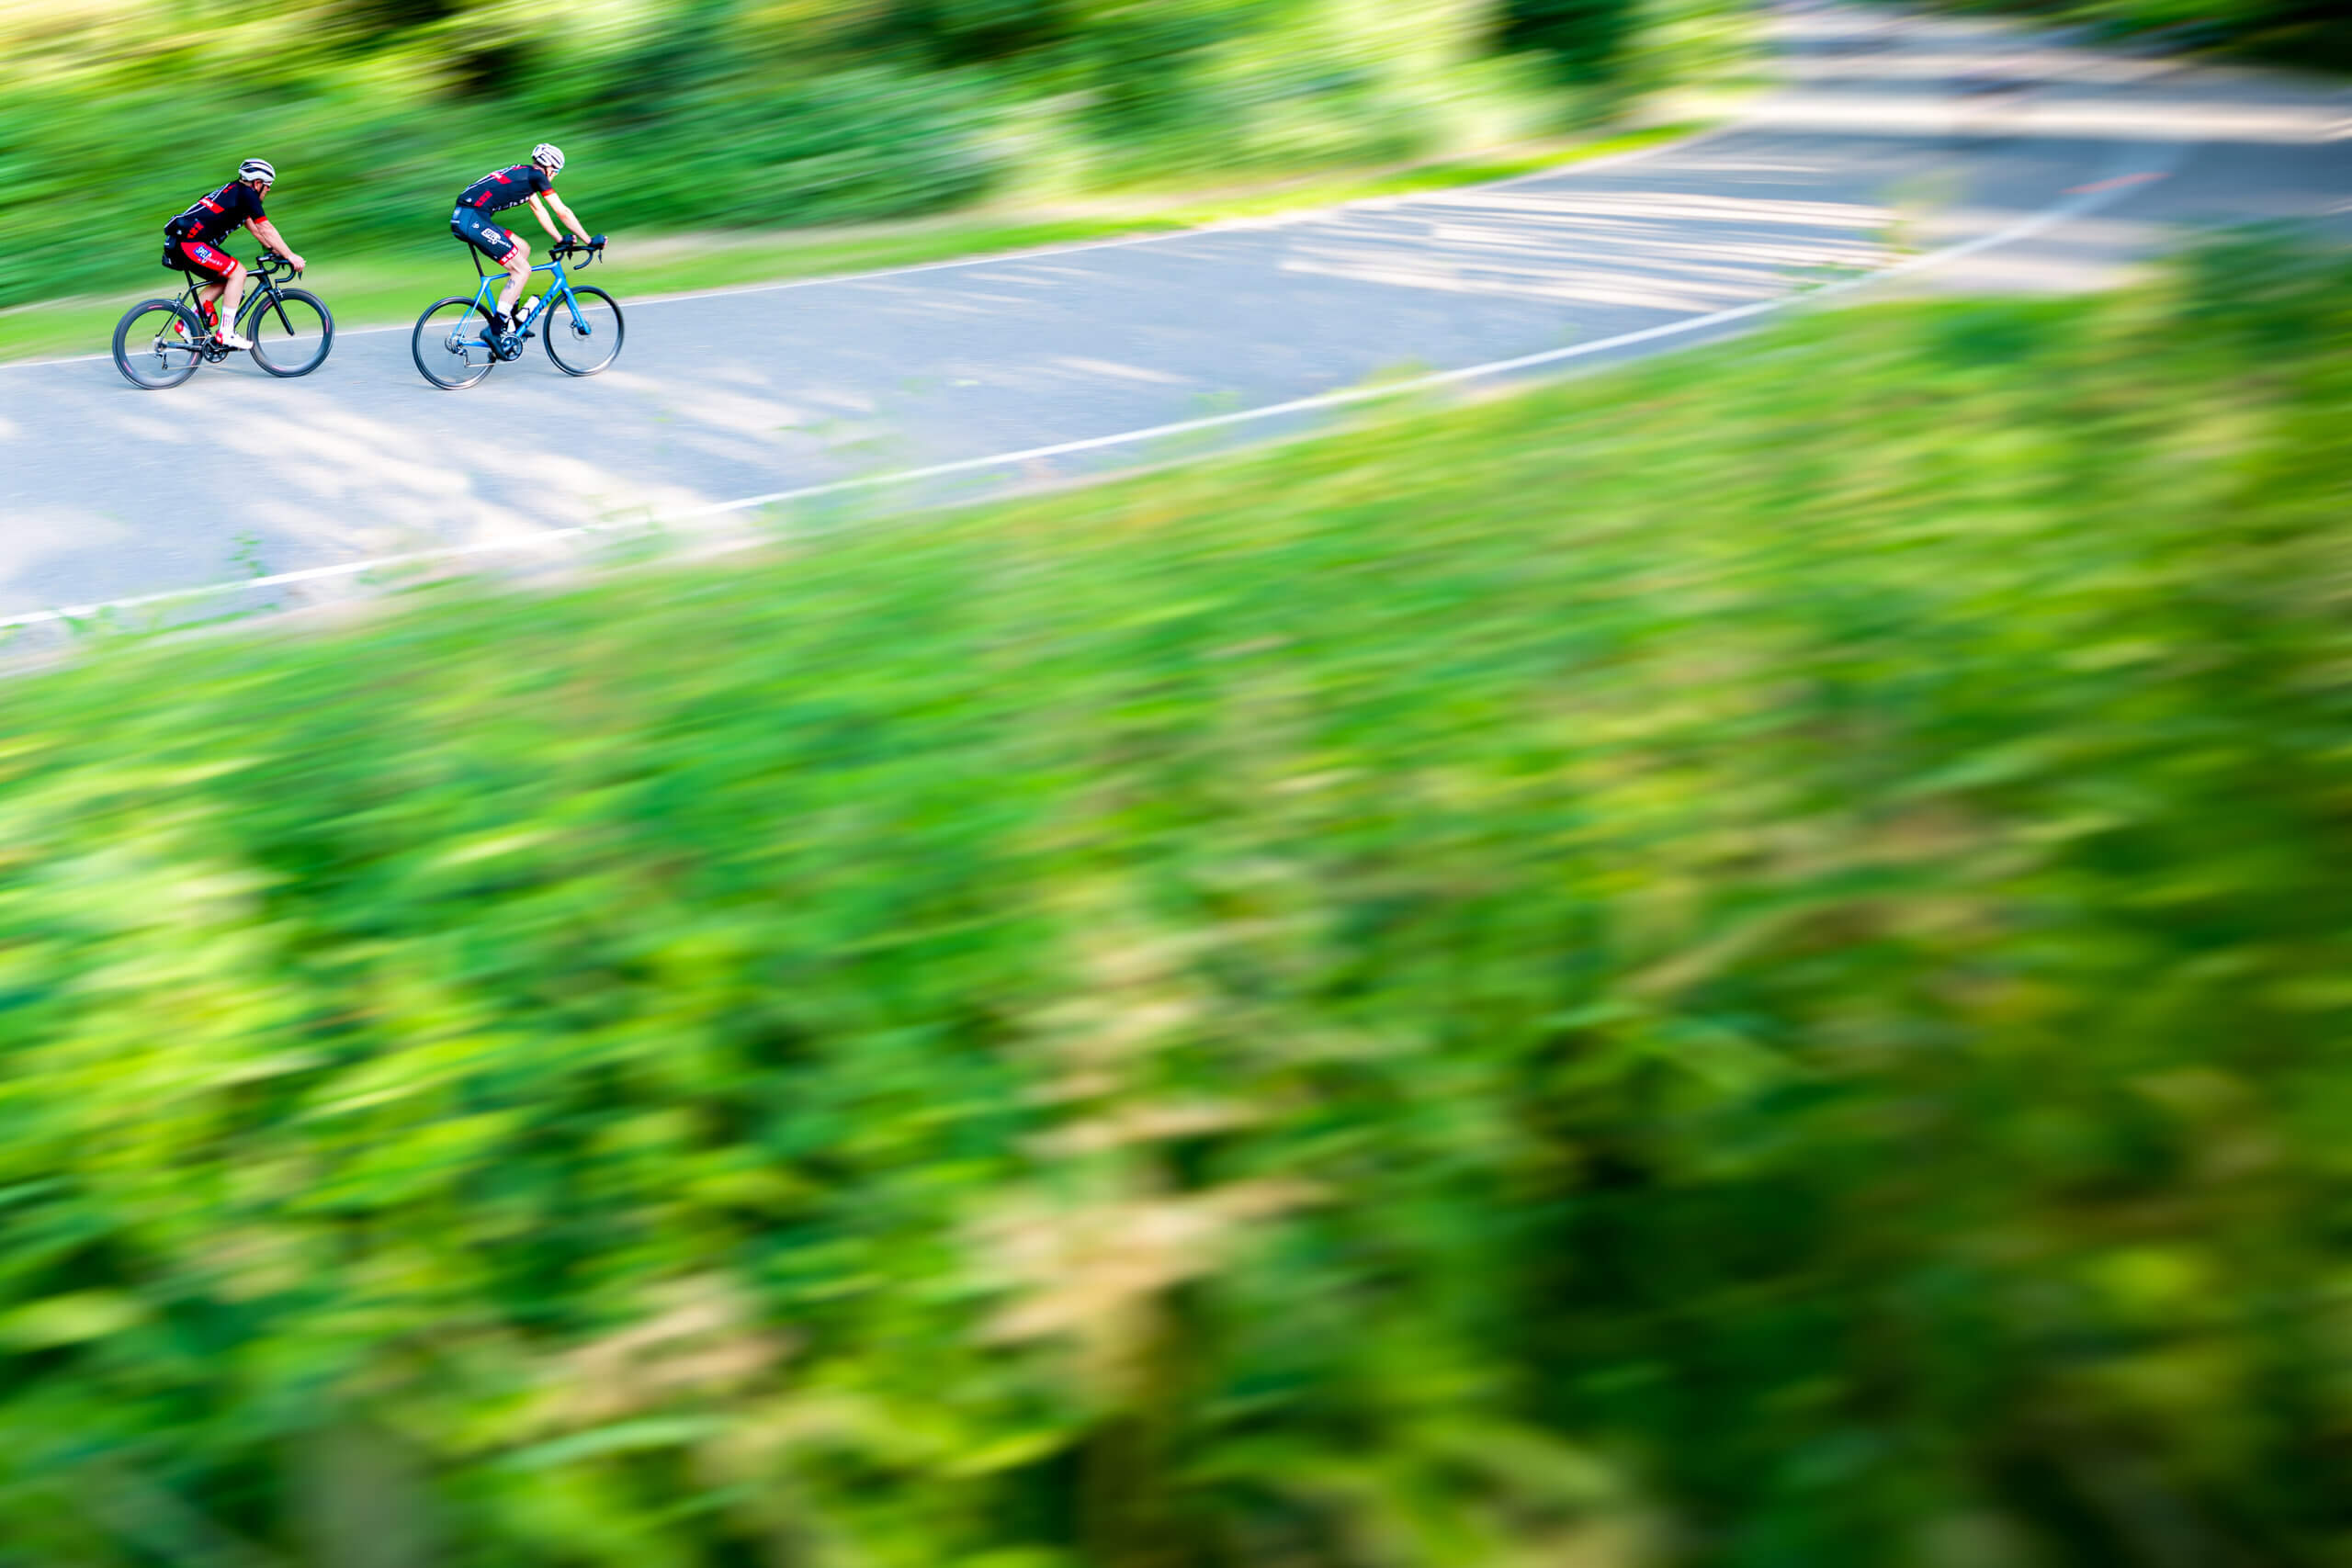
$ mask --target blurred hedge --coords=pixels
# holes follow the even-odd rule
[[[271,157],[282,173],[274,210],[299,248],[446,247],[447,209],[471,179],[550,139],[571,157],[563,190],[586,220],[612,232],[876,220],[948,207],[996,192],[1051,196],[1110,183],[1457,152],[1606,114],[1628,94],[1703,69],[1736,43],[1740,0],[1655,0],[1585,33],[1553,22],[1529,35],[1517,13],[1549,0],[1448,0],[1403,7],[1347,0],[594,0],[552,7],[510,0],[300,0],[258,8],[231,0],[21,0],[0,12],[0,174],[22,209],[60,219],[21,226],[0,305],[152,279],[162,223],[252,154]]]
[[[1490,1564],[2334,1564],[2349,1551],[2352,994],[2352,637],[2346,633],[2352,296],[2343,266],[2238,252],[2112,302],[1906,306],[1824,316],[1718,352],[1247,459],[946,521],[845,527],[777,554],[536,596],[431,599],[353,629],[130,652],[9,685],[0,765],[0,1558],[41,1568],[168,1563],[1471,1568]]]

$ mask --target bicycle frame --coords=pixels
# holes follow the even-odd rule
[[[589,322],[580,314],[562,256],[552,256],[549,262],[530,266],[529,275],[552,274],[552,283],[540,298],[539,310],[533,320],[535,325],[548,315],[549,301],[560,298],[576,328],[583,332],[591,331]],[[472,304],[484,321],[491,313],[494,284],[503,282],[507,274],[490,274],[481,265],[480,256],[468,246],[481,277]],[[485,331],[474,336],[457,340],[469,347],[492,348]]]
[[[265,307],[276,306],[281,324],[291,333],[295,329],[284,311],[282,298],[275,281],[280,275],[273,258],[265,258],[245,269],[248,286],[231,329],[257,321]],[[204,319],[198,299],[198,291],[219,281],[192,271],[183,271],[185,283],[180,300],[199,324]],[[292,276],[290,267],[284,275]]]

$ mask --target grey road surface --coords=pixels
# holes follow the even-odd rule
[[[234,359],[161,395],[131,389],[103,357],[0,367],[0,623],[267,573],[313,573],[347,592],[359,563],[455,547],[501,550],[583,525],[706,520],[756,497],[947,465],[978,466],[904,491],[900,505],[1162,459],[1180,444],[1163,434],[1005,463],[983,460],[1311,400],[1404,372],[1469,368],[1585,344],[1600,358],[1677,347],[1732,323],[1605,348],[1615,339],[1789,298],[1926,253],[1948,259],[1882,288],[2059,291],[2099,285],[2196,226],[2293,218],[2352,231],[2351,101],[2328,83],[2132,57],[2012,27],[1826,5],[1780,12],[1783,83],[1715,133],[1646,153],[1494,186],[1373,202],[1272,222],[913,271],[662,299],[630,299],[626,223],[610,219],[618,263],[591,273],[628,308],[628,347],[615,370],[590,381],[565,378],[534,351],[462,393],[433,389],[411,365],[408,329],[345,333],[319,374],[282,383]],[[1219,440],[1294,429],[1311,411],[1226,426]],[[453,243],[452,283],[471,277]]]

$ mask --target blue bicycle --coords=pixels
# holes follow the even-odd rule
[[[564,264],[577,256],[582,269],[603,256],[605,240],[601,235],[590,241],[560,243],[550,249],[549,261],[530,270],[552,275],[545,293],[520,308],[515,331],[502,344],[491,328],[493,288],[504,275],[489,275],[474,257],[481,282],[472,297],[452,296],[436,301],[421,315],[413,333],[413,355],[422,375],[435,387],[457,390],[478,383],[502,360],[519,358],[533,333],[542,336],[549,360],[565,374],[576,377],[593,376],[610,367],[621,350],[625,329],[621,310],[610,295],[598,288],[573,285]]]

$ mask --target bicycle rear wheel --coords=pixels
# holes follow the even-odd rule
[[[322,300],[304,290],[284,288],[274,301],[265,297],[249,316],[246,333],[253,343],[252,357],[269,375],[283,378],[300,377],[314,370],[325,361],[332,346],[335,324]]]
[[[561,370],[571,377],[597,375],[614,361],[622,347],[625,327],[620,309],[609,294],[594,287],[574,287],[570,308],[560,302],[545,307],[541,316],[543,338],[549,359]]]
[[[460,389],[473,385],[489,374],[496,361],[488,342],[491,327],[488,312],[469,297],[448,297],[435,302],[420,316],[413,334],[413,355],[421,374],[431,383],[445,389]]]
[[[113,338],[113,359],[119,372],[133,385],[143,389],[165,389],[183,384],[202,363],[202,330],[193,316],[174,300],[152,299],[133,307],[119,321]]]

